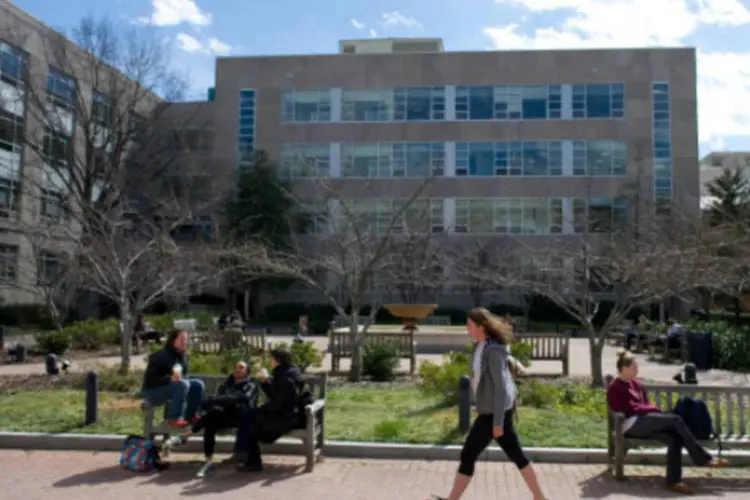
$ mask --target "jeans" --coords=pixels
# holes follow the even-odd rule
[[[477,416],[466,438],[460,457],[459,473],[468,476],[473,476],[476,462],[479,456],[486,448],[492,440],[493,414],[485,414]],[[530,464],[522,449],[513,421],[513,409],[505,413],[503,435],[496,440],[509,459],[514,462],[519,470],[523,469]]]
[[[702,466],[711,461],[712,457],[697,441],[681,417],[671,413],[651,413],[638,417],[631,428],[625,433],[626,437],[637,438],[655,439],[668,445],[667,464],[667,485],[673,485],[682,481],[682,447],[686,449],[695,465]]]
[[[172,382],[168,385],[146,389],[144,391],[144,398],[154,405],[160,406],[170,402],[167,412],[167,420],[184,420],[186,415],[192,418],[198,411],[205,392],[204,384],[201,380],[193,379],[184,379],[177,382]]]
[[[251,430],[254,426],[257,415],[257,408],[251,408],[245,410],[240,416],[234,446],[234,455],[247,454],[248,452],[248,442]]]
[[[208,459],[214,455],[216,442],[216,435],[219,430],[234,428],[237,424],[237,415],[236,411],[230,409],[212,408],[200,418],[192,428],[193,432],[196,433],[202,430],[204,431],[203,442],[204,454]]]

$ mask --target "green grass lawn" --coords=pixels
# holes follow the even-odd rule
[[[415,387],[382,388],[347,386],[330,390],[328,398],[326,417],[326,436],[331,440],[441,444],[460,443],[463,437],[457,429],[458,415],[456,406],[444,403],[441,397],[426,395]],[[140,434],[142,429],[142,417],[139,400],[127,395],[107,392],[99,394],[100,422],[92,426],[83,426],[84,402],[84,391],[65,389],[38,390],[0,393],[0,430],[11,431]],[[522,398],[529,403],[520,406],[518,425],[525,446],[606,447],[606,425],[603,396],[600,392],[578,387],[574,391],[556,386],[541,384],[530,384],[521,387]]]

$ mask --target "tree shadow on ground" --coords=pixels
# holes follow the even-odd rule
[[[674,498],[685,496],[665,490],[665,483],[664,476],[660,474],[642,474],[629,476],[623,481],[619,481],[614,478],[611,472],[607,470],[600,473],[579,483],[581,490],[578,498],[604,498],[614,495],[627,495],[644,498]],[[740,492],[747,492],[750,498],[750,480],[746,477],[685,477],[685,483],[695,489],[697,494],[709,494],[716,497],[726,494]]]
[[[415,417],[431,415],[439,411],[455,406],[457,404],[447,399],[440,402],[430,406],[416,410],[409,411],[404,413],[402,417]]]
[[[296,464],[266,464],[263,472],[255,473],[237,471],[235,464],[219,464],[217,474],[208,478],[198,479],[194,477],[202,462],[195,462],[181,461],[171,466],[170,469],[152,477],[144,483],[165,485],[185,483],[180,495],[187,496],[214,495],[240,489],[252,483],[259,483],[261,487],[269,487],[276,483],[302,475],[304,465]]]
[[[61,488],[76,487],[86,485],[96,485],[119,482],[126,480],[132,476],[132,472],[127,471],[121,466],[111,466],[92,470],[70,476],[57,481],[52,485],[57,488]]]

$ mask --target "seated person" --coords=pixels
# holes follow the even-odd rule
[[[681,453],[684,446],[696,466],[727,466],[726,460],[714,458],[699,444],[681,417],[672,413],[664,413],[650,402],[643,384],[637,380],[638,365],[634,356],[626,350],[618,353],[617,367],[618,375],[607,388],[607,401],[611,410],[626,415],[622,426],[626,437],[632,438],[655,439],[668,445],[666,484],[668,489],[682,494],[692,494],[693,490],[682,482],[682,464]]]
[[[653,342],[653,346],[662,347],[666,344],[669,349],[677,349],[681,347],[681,339],[683,328],[681,324],[670,318],[667,322],[667,326],[666,339],[658,339]]]
[[[267,397],[267,402],[259,408],[251,422],[243,422],[247,427],[245,432],[238,432],[238,439],[244,439],[247,453],[245,462],[239,469],[246,471],[262,471],[263,467],[259,443],[273,443],[285,434],[299,426],[302,418],[301,409],[304,405],[312,402],[312,397],[309,392],[304,390],[304,380],[299,369],[292,364],[291,354],[286,349],[274,349],[270,352],[272,372],[270,378],[264,370],[258,376],[262,388]]]
[[[629,326],[627,331],[625,341],[625,349],[629,351],[631,350],[634,342],[636,342],[639,334],[637,325],[638,324],[634,323]]]
[[[181,436],[183,441],[192,434],[204,431],[203,442],[205,463],[196,474],[197,479],[212,475],[217,471],[213,462],[216,440],[216,435],[219,430],[239,427],[240,417],[255,406],[257,399],[257,385],[249,378],[247,362],[239,361],[236,365],[234,371],[219,388],[215,397],[208,398],[201,403],[202,414],[192,427]]]
[[[186,378],[188,371],[188,365],[185,357],[188,335],[187,331],[175,329],[168,334],[165,348],[150,354],[144,376],[142,391],[145,399],[155,406],[160,406],[170,401],[167,416],[170,426],[177,428],[186,428],[190,423],[186,420],[186,416],[192,421],[196,420],[197,414],[205,391],[203,382],[199,380],[191,380]]]
[[[153,341],[160,343],[160,335],[155,331],[144,317],[143,315],[138,315],[134,327],[133,343],[139,341],[144,342]]]

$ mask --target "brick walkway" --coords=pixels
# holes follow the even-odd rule
[[[456,467],[456,463],[444,462],[342,460],[330,459],[319,465],[313,474],[302,474],[301,460],[293,457],[268,457],[267,471],[258,475],[238,473],[227,465],[216,476],[206,480],[192,479],[197,465],[190,462],[196,457],[178,456],[170,470],[158,475],[140,475],[123,470],[116,464],[118,455],[110,453],[95,454],[80,452],[32,452],[0,450],[0,483],[3,498],[116,500],[137,498],[141,500],[186,497],[219,498],[255,498],[287,500],[299,494],[309,499],[402,500],[424,500],[432,492],[442,493],[447,491]],[[631,478],[627,483],[616,483],[605,474],[603,466],[581,465],[542,465],[537,467],[550,500],[568,500],[584,498],[601,499],[670,498],[674,497],[660,488],[662,469],[630,466],[627,471]],[[513,466],[503,463],[481,463],[478,468],[474,483],[465,498],[476,500],[530,498]],[[688,469],[688,481],[700,487],[702,493],[692,498],[703,499],[721,497],[726,500],[747,498],[750,493],[750,470],[721,470],[721,477],[709,477],[704,473]]]

